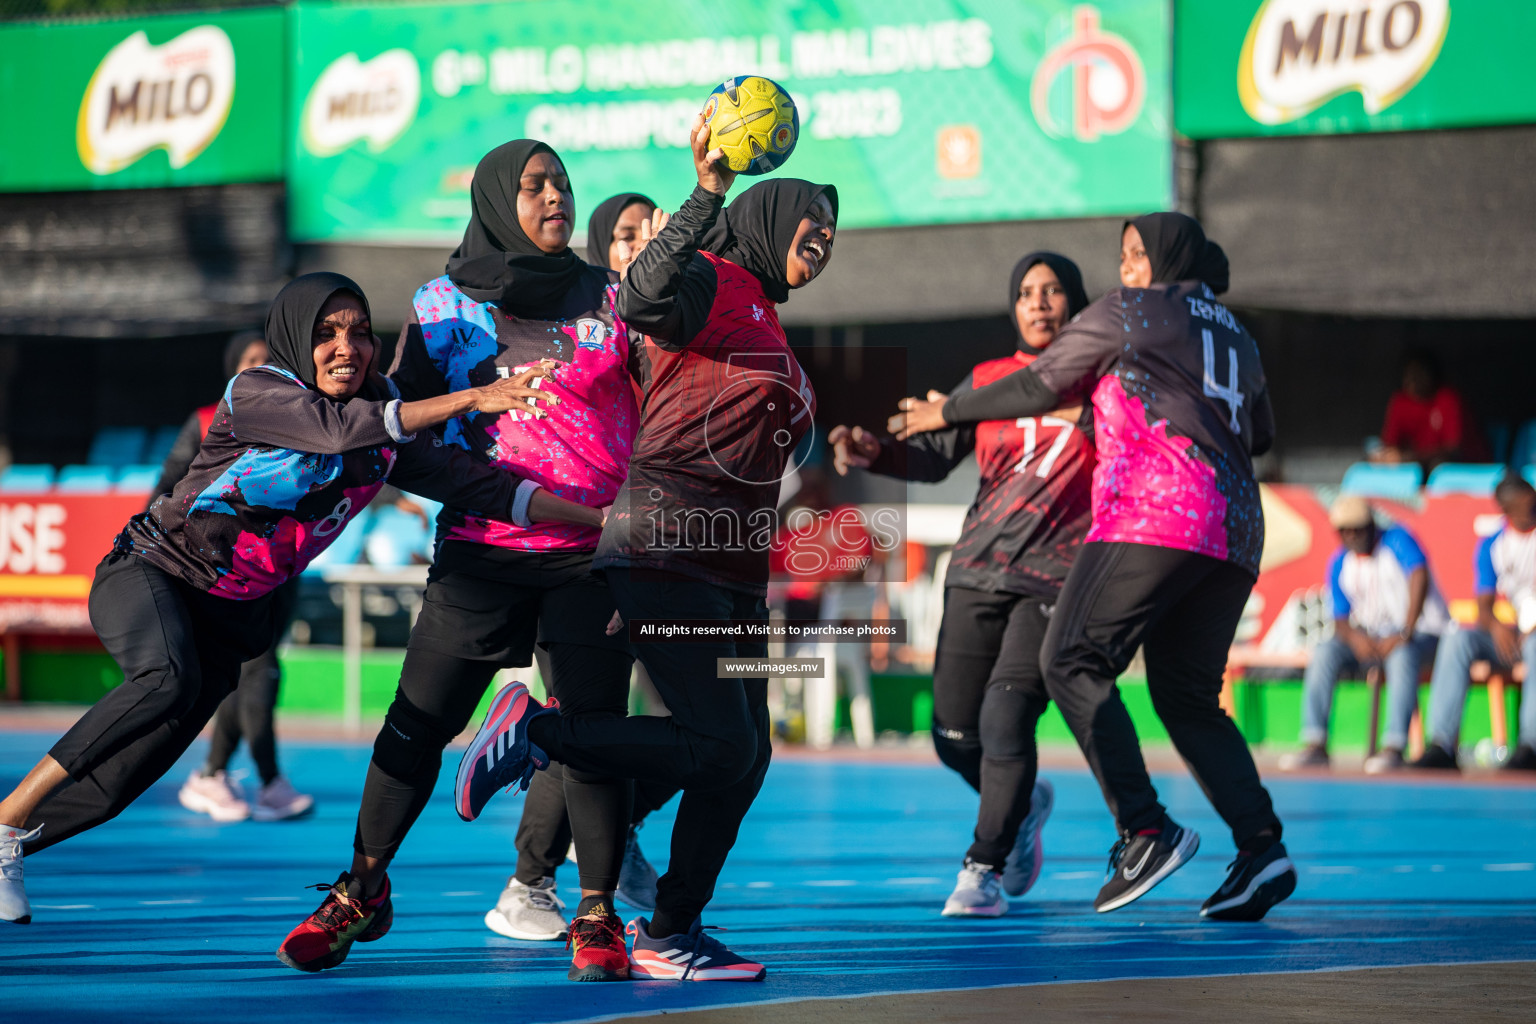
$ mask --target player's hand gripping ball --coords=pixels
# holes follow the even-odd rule
[[[740,76],[725,81],[712,91],[702,111],[710,129],[710,146],[723,149],[727,166],[736,173],[751,175],[764,174],[781,166],[794,150],[799,134],[798,110],[788,93],[774,81],[759,76]]]

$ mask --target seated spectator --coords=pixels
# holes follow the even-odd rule
[[[1373,462],[1420,462],[1426,472],[1441,462],[1467,461],[1478,462],[1488,459],[1488,450],[1465,407],[1460,393],[1444,382],[1440,363],[1434,355],[1425,351],[1412,351],[1405,358],[1400,389],[1389,400],[1379,448],[1369,453]]]
[[[1411,719],[1415,709],[1421,665],[1434,657],[1438,638],[1450,622],[1446,607],[1433,582],[1422,547],[1402,526],[1377,527],[1370,505],[1358,496],[1344,495],[1335,502],[1329,517],[1343,544],[1329,563],[1327,586],[1335,635],[1315,648],[1304,676],[1302,751],[1281,758],[1281,770],[1328,766],[1327,733],[1334,687],[1341,675],[1380,665],[1384,671],[1387,693],[1387,723],[1381,751],[1365,761],[1365,772],[1376,775],[1401,768]]]
[[[1497,486],[1494,497],[1506,519],[1497,533],[1480,541],[1475,558],[1477,625],[1448,634],[1436,658],[1430,697],[1429,740],[1423,756],[1409,767],[1456,770],[1458,736],[1469,683],[1469,670],[1474,661],[1488,661],[1504,669],[1524,661],[1528,673],[1520,712],[1519,745],[1505,767],[1512,770],[1536,771],[1536,685],[1531,678],[1532,665],[1536,662],[1536,489],[1518,475],[1509,475]],[[1495,601],[1500,594],[1514,606],[1517,624],[1513,627],[1495,618]]]

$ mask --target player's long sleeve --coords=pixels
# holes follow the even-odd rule
[[[396,462],[388,477],[389,484],[453,507],[467,510],[524,526],[530,525],[527,515],[528,502],[538,485],[505,469],[492,467],[478,461],[457,446],[446,444],[426,432],[398,448]]]
[[[617,294],[616,313],[631,328],[646,335],[659,346],[670,351],[680,351],[703,329],[715,300],[716,277],[712,266],[696,254],[719,216],[725,199],[699,185],[658,235],[639,254],[629,268]]]
[[[428,354],[424,336],[414,307],[402,329],[388,376],[405,400],[415,401],[448,394],[450,389],[441,371]]]
[[[233,436],[241,442],[319,454],[334,454],[410,439],[401,430],[399,420],[400,400],[370,401],[358,397],[343,403],[286,379],[269,368],[258,368],[241,373],[230,385],[228,397]]]
[[[1061,406],[1060,399],[1056,392],[1044,383],[1031,366],[985,386],[950,398],[943,407],[943,418],[951,425],[972,424],[983,421],[1043,415]]]
[[[914,435],[905,442],[882,439],[880,454],[872,461],[869,471],[880,475],[921,482],[937,482],[943,480],[975,448],[975,428],[968,424]],[[968,373],[965,378],[950,394],[950,399],[974,392],[973,374]]]

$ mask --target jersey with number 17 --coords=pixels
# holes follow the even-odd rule
[[[1097,458],[1093,488],[1093,522],[1087,540],[1133,543],[1190,551],[1229,561],[1257,575],[1264,537],[1264,520],[1251,458],[1268,450],[1273,440],[1274,421],[1257,343],[1203,282],[1186,281],[1144,288],[1119,288],[1095,302],[1070,323],[1031,367],[1063,401],[1092,398]]]

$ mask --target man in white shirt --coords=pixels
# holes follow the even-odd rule
[[[1439,637],[1449,624],[1447,609],[1435,586],[1421,545],[1401,526],[1378,527],[1370,505],[1360,496],[1344,495],[1330,509],[1330,519],[1343,542],[1328,566],[1328,591],[1335,627],[1334,637],[1315,647],[1305,675],[1302,738],[1305,750],[1281,758],[1281,770],[1328,766],[1327,739],[1328,721],[1335,684],[1344,673],[1356,673],[1376,664],[1383,668],[1387,693],[1386,725],[1381,750],[1365,762],[1366,773],[1377,774],[1401,769],[1409,725],[1416,706],[1420,667],[1434,657]]]
[[[1507,476],[1495,489],[1495,499],[1506,519],[1497,532],[1481,541],[1474,560],[1478,619],[1475,626],[1449,633],[1436,658],[1430,697],[1429,740],[1424,755],[1410,767],[1455,770],[1459,730],[1469,684],[1469,668],[1474,661],[1488,661],[1506,669],[1523,660],[1527,673],[1519,723],[1519,743],[1505,769],[1536,771],[1536,685],[1531,678],[1531,666],[1536,660],[1536,488],[1519,476]],[[1512,626],[1497,619],[1494,604],[1501,595],[1514,607],[1516,623]]]

